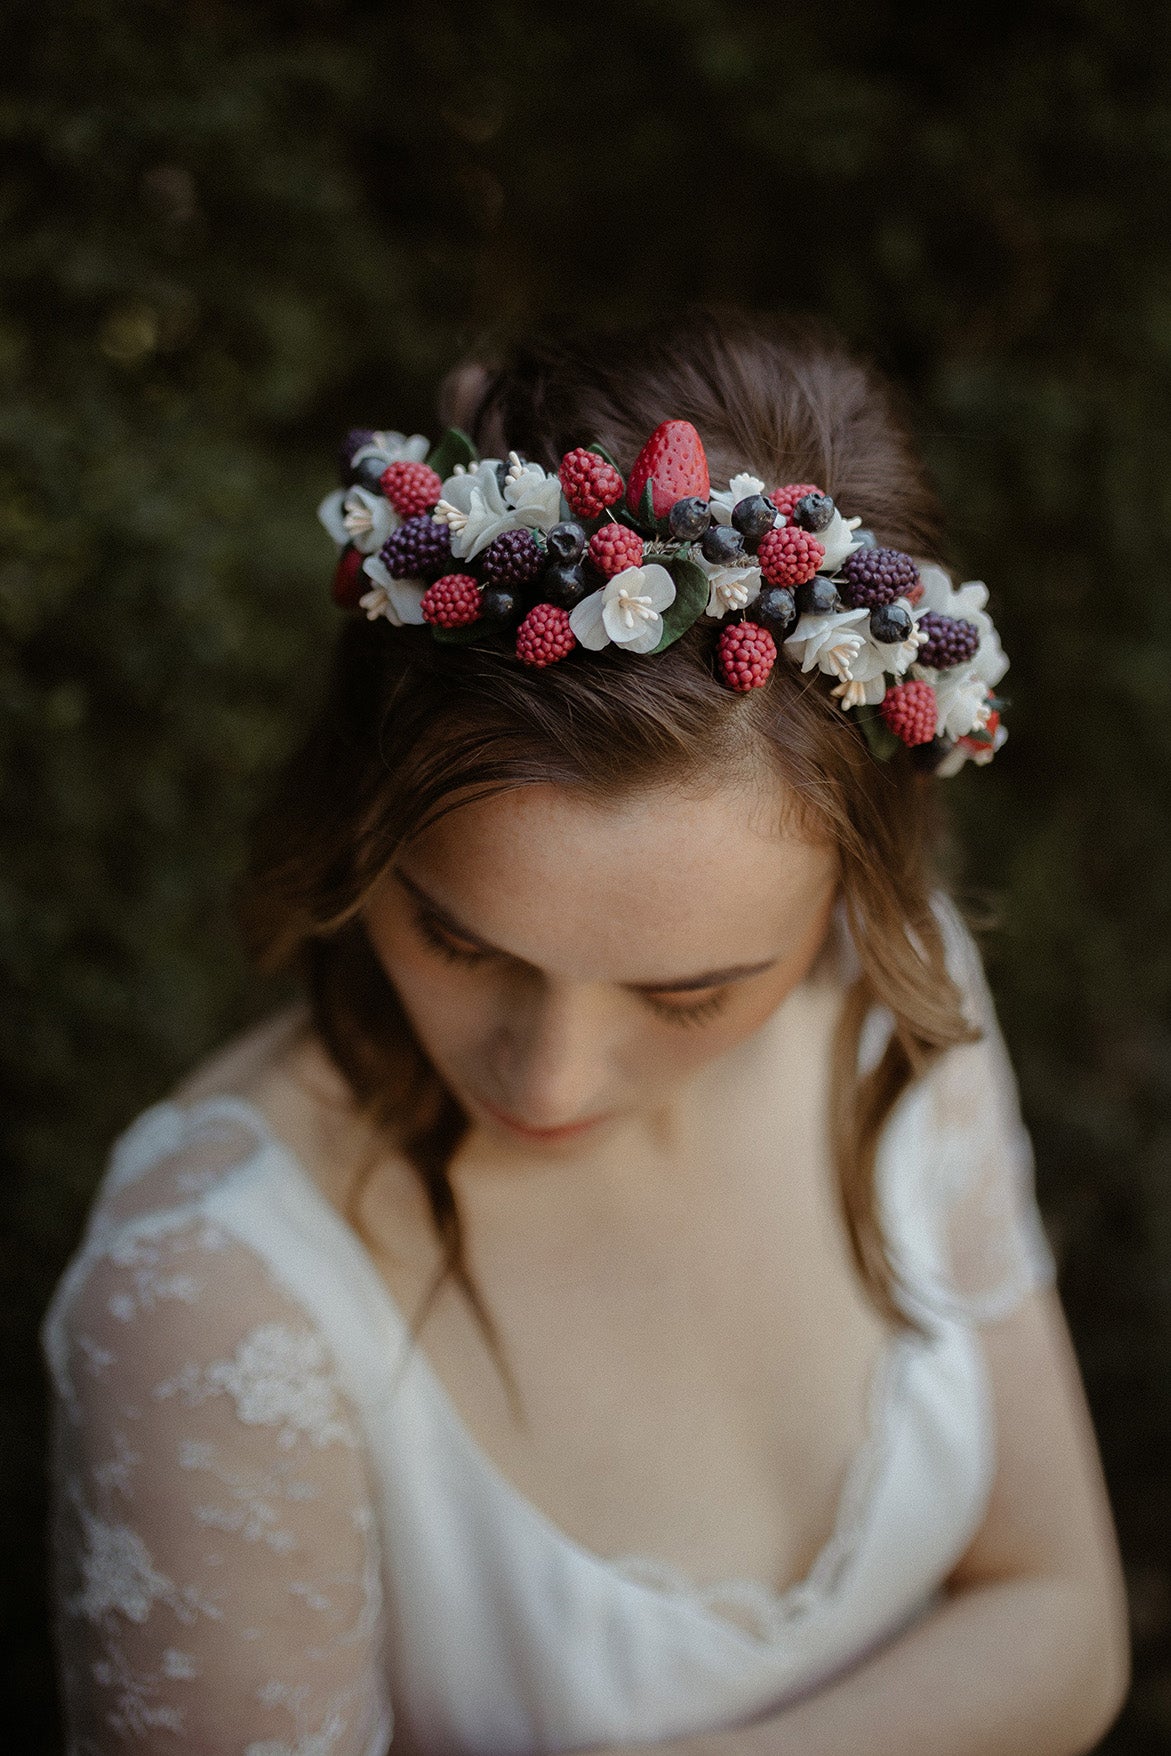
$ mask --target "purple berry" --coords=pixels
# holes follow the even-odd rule
[[[481,559],[483,580],[488,584],[504,586],[520,586],[536,577],[545,563],[545,556],[538,542],[529,530],[518,528],[503,532],[488,545]]]
[[[893,549],[877,547],[856,549],[848,556],[841,569],[842,596],[850,608],[873,608],[880,604],[889,603],[912,589],[919,579],[918,569],[910,556]]]
[[[933,669],[944,669],[965,662],[975,656],[979,643],[979,632],[976,625],[965,619],[952,617],[933,611],[926,611],[920,616],[918,627],[928,635],[927,641],[919,647],[915,662]]]
[[[453,569],[449,527],[423,514],[407,520],[393,533],[379,554],[388,571],[395,578],[435,578]]]

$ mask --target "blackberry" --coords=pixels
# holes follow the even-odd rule
[[[380,552],[380,557],[393,578],[437,577],[453,569],[449,527],[425,515],[419,515],[404,522],[391,536]]]
[[[701,552],[706,560],[714,564],[732,564],[744,555],[743,535],[733,527],[712,524],[704,534],[701,543]]]
[[[797,587],[795,593],[796,606],[801,614],[820,615],[835,613],[843,608],[837,587],[833,581],[823,576],[815,576]]]
[[[757,543],[776,523],[777,510],[773,502],[763,495],[748,495],[734,505],[731,515],[731,524],[745,539],[746,547]]]
[[[809,494],[799,499],[793,510],[792,521],[802,529],[812,534],[818,534],[829,526],[833,519],[836,508],[833,499],[829,495]]]
[[[711,515],[708,502],[699,496],[685,496],[673,504],[668,515],[668,533],[675,541],[692,541],[702,538],[711,525]]]
[[[918,570],[910,556],[894,549],[875,547],[856,550],[848,556],[841,569],[842,595],[850,608],[872,608],[880,604],[892,602],[918,583]]]
[[[925,611],[919,619],[919,627],[929,635],[927,641],[919,647],[915,662],[933,669],[943,669],[965,662],[974,656],[979,644],[979,632],[976,626],[966,619],[952,617],[933,611]]]
[[[576,521],[563,521],[552,526],[546,536],[546,546],[549,554],[555,561],[564,563],[577,561],[584,554],[588,540],[586,530]]]
[[[798,619],[798,609],[793,591],[783,587],[765,585],[748,609],[751,618],[766,627],[776,641],[780,642],[791,632]]]
[[[581,566],[574,564],[555,564],[546,568],[541,578],[540,586],[542,601],[567,610],[573,609],[594,587],[588,582]]]
[[[529,529],[517,528],[503,532],[488,545],[481,558],[481,571],[484,582],[491,585],[510,586],[523,585],[536,577],[544,564],[544,553]]]
[[[911,612],[899,603],[879,604],[871,610],[869,618],[869,629],[874,640],[883,644],[893,644],[907,640],[911,635],[914,624]]]

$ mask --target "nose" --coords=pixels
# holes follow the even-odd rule
[[[607,1029],[604,998],[584,985],[543,983],[515,991],[509,998],[507,1015],[500,1031],[496,1064],[502,1103],[511,1115],[535,1128],[554,1128],[588,1118],[606,1107],[615,1050]]]

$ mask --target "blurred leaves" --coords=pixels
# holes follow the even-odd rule
[[[1171,85],[1167,9],[1126,0],[1051,0],[1003,16],[933,7],[598,0],[581,16],[526,1],[410,8],[339,0],[11,3],[0,24],[0,745],[4,775],[0,939],[7,1003],[0,1014],[13,1253],[6,1325],[28,1386],[30,1328],[73,1240],[112,1132],[266,999],[245,971],[227,909],[251,808],[320,682],[332,551],[314,516],[341,430],[362,422],[437,433],[431,393],[448,363],[546,313],[618,322],[695,295],[820,310],[905,384],[948,511],[961,577],[986,577],[1008,654],[1009,743],[991,767],[950,782],[972,890],[1002,905],[988,960],[1037,1146],[1042,1191],[1132,1566],[1141,1679],[1110,1749],[1155,1750],[1171,1729],[1171,1602],[1166,1465],[1171,1408],[1171,836],[1168,832],[1171,497]],[[12,1422],[11,1577],[23,1605],[37,1589],[27,1533],[39,1490],[39,1430]],[[45,1655],[25,1614],[9,1686],[48,1741]]]

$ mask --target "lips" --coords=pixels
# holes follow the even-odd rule
[[[511,1116],[485,1100],[481,1100],[488,1111],[493,1117],[519,1134],[529,1138],[551,1141],[584,1133],[608,1117],[604,1114],[552,1128],[536,1128]]]

